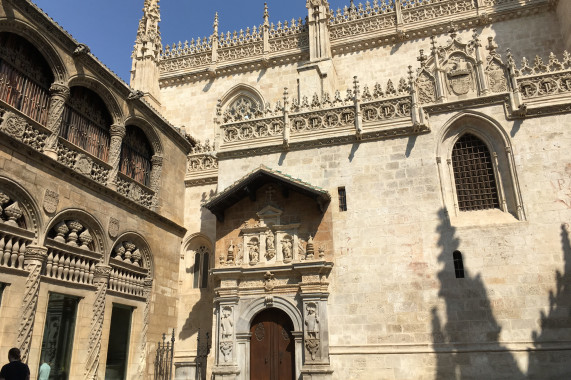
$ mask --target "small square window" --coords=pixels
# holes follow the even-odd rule
[[[347,207],[346,192],[345,187],[340,187],[338,188],[339,202],[339,210],[340,212],[344,212],[347,211]]]

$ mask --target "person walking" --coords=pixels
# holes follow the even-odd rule
[[[3,366],[0,372],[0,380],[30,380],[30,371],[28,366],[24,363],[22,363],[20,350],[17,348],[13,348],[9,350],[8,357],[9,363]]]

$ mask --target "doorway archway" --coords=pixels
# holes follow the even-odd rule
[[[295,379],[295,341],[292,333],[294,330],[293,322],[284,311],[274,308],[269,308],[256,315],[252,321],[250,328],[250,380],[284,380]]]

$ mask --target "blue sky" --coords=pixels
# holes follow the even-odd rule
[[[128,83],[131,64],[130,57],[136,35],[138,22],[142,15],[143,0],[32,0],[80,42],[88,45],[98,58]],[[161,25],[162,40],[164,45],[211,35],[214,13],[218,11],[220,19],[219,32],[234,31],[260,25],[263,19],[264,0],[162,0],[160,4],[162,20]],[[307,0],[267,0],[270,14],[270,21],[274,23],[294,18],[305,17],[307,13],[305,6]],[[335,9],[349,4],[349,0],[329,0],[331,7]]]

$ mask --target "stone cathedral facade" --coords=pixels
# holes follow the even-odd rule
[[[29,0],[0,0],[0,356],[13,346],[20,347],[35,379],[42,367],[50,366],[50,379],[161,379],[164,372],[157,351],[164,332],[174,340],[171,377],[178,380],[347,379],[565,379],[571,372],[571,2],[566,0],[376,0],[332,10],[326,0],[308,0],[301,18],[276,23],[270,3],[260,10],[260,25],[226,33],[218,29],[218,14],[206,37],[170,45],[161,40],[159,0],[145,0],[132,57],[131,82],[128,86]]]

